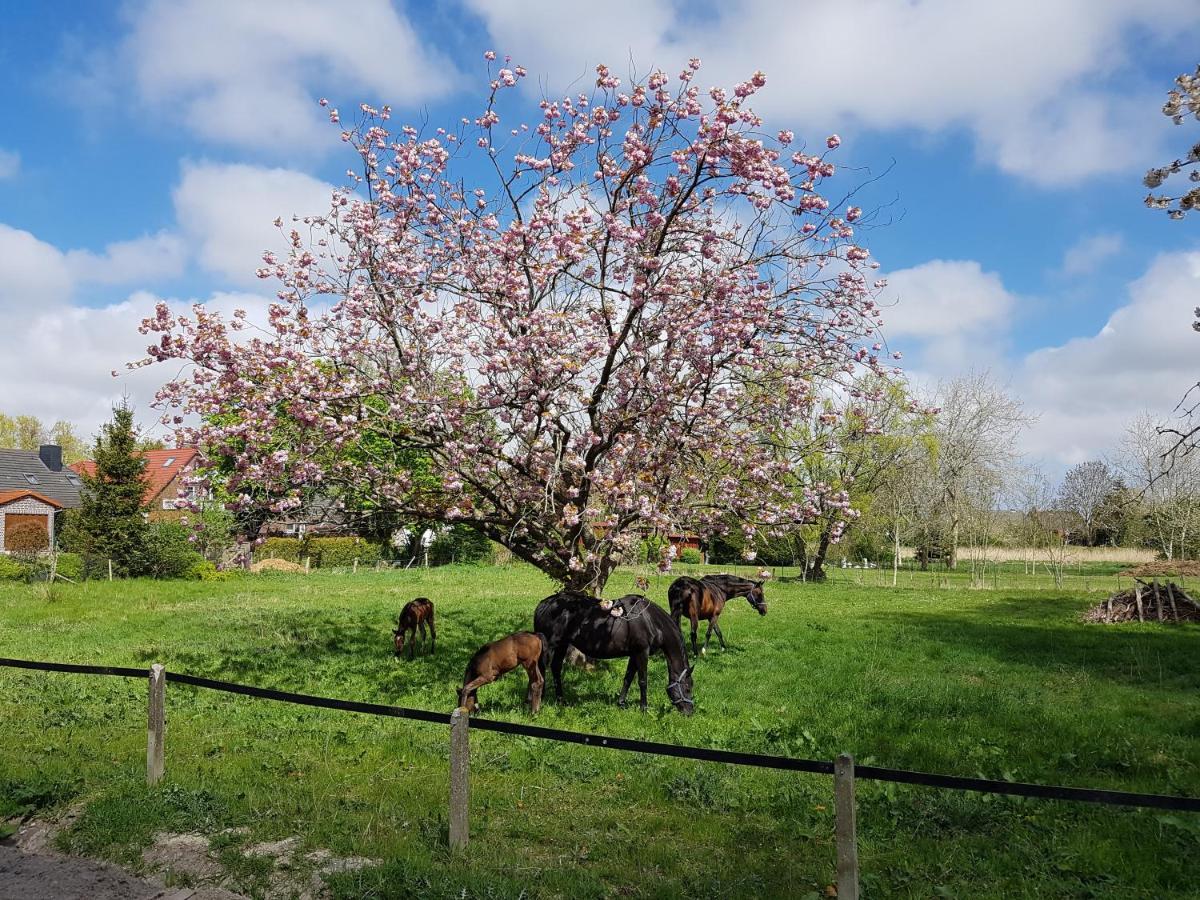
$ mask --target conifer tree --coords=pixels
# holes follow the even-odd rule
[[[81,507],[70,527],[69,546],[93,560],[112,560],[114,573],[124,576],[137,575],[144,564],[148,526],[142,511],[145,488],[145,459],[138,455],[139,445],[132,410],[126,403],[114,408],[112,421],[104,425],[96,440],[94,452],[95,472],[82,475]]]

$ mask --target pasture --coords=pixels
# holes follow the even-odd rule
[[[446,848],[447,730],[443,727],[292,706],[170,685],[167,694],[167,778],[157,789],[145,787],[145,684],[132,681],[0,669],[0,820],[24,807],[87,806],[63,842],[78,852],[134,864],[153,832],[249,827],[251,841],[300,835],[309,846],[384,859],[382,868],[344,875],[335,886],[341,897],[822,897],[834,878],[832,780],[826,777],[725,767],[475,732],[472,736],[471,846],[461,857]],[[768,583],[765,619],[742,600],[731,600],[721,621],[730,650],[710,650],[694,671],[696,714],[688,719],[671,709],[662,657],[650,661],[648,714],[615,708],[625,661],[566,674],[567,707],[548,699],[535,721],[523,704],[528,681],[519,671],[479,690],[480,715],[649,740],[829,759],[845,749],[863,763],[1026,781],[1200,795],[1200,627],[1083,625],[1078,615],[1103,595],[1073,575],[1063,590],[1023,587],[1016,575],[998,590],[968,590],[964,578],[881,587],[879,572],[833,571],[830,584]],[[320,695],[449,711],[468,659],[483,642],[531,625],[533,607],[553,586],[531,568],[513,567],[238,578],[225,582],[99,582],[59,588],[51,601],[31,586],[0,585],[0,656],[137,666],[159,662],[176,671]],[[1200,819],[1194,816],[999,797],[860,782],[858,821],[864,897],[1200,897]],[[438,653],[396,662],[391,631],[404,602],[425,595],[437,604]],[[252,894],[266,885],[261,868],[234,867],[240,888]],[[633,589],[634,573],[621,570],[610,583],[609,597]],[[668,578],[652,579],[650,596],[665,608]],[[1113,589],[1107,569],[1087,584]]]

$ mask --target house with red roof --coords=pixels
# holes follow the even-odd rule
[[[59,510],[79,507],[81,481],[78,475],[63,465],[61,448],[57,445],[43,445],[36,451],[0,448],[0,552],[8,552],[10,539],[16,539],[16,531],[28,532],[31,526],[44,533],[46,546],[52,546],[54,535],[54,516]],[[27,539],[19,542],[28,546]]]
[[[194,469],[197,462],[197,451],[192,448],[176,448],[170,449],[141,451],[137,455],[147,461],[144,476],[146,483],[143,504],[149,521],[178,520],[186,511],[178,508],[179,501],[187,499],[192,489],[183,484],[183,479]],[[96,470],[94,461],[87,460],[72,464],[71,469],[80,474],[94,475]]]

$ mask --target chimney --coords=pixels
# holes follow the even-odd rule
[[[61,446],[52,444],[39,446],[39,456],[44,465],[51,471],[58,472],[63,469],[62,452]]]

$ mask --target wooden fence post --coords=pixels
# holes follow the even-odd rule
[[[450,799],[449,822],[449,845],[451,850],[464,849],[468,842],[469,770],[469,712],[461,707],[454,710],[451,716],[450,733]]]
[[[836,824],[837,894],[839,900],[859,900],[859,891],[854,774],[854,760],[850,754],[842,753],[836,758],[834,766],[834,779]]]
[[[353,561],[352,574],[357,574],[359,562],[359,560],[356,556]]]
[[[153,664],[150,669],[149,682],[147,766],[147,783],[154,786],[164,775],[165,702],[165,668],[159,664]]]
[[[306,555],[305,560],[304,571],[307,576],[310,572],[311,557]]]
[[[113,569],[112,562],[111,558],[107,560],[108,576],[108,581],[112,582],[113,578]]]

